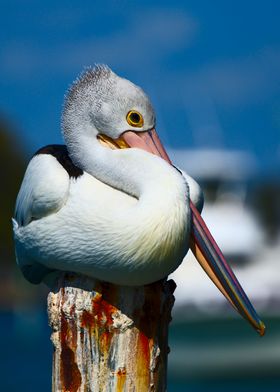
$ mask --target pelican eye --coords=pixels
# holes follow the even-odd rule
[[[144,121],[142,115],[138,112],[134,110],[132,110],[128,112],[126,118],[128,124],[134,127],[142,127],[144,123]]]

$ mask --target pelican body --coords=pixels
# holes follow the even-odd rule
[[[62,118],[62,128],[65,145],[51,145],[41,148],[32,158],[27,168],[17,199],[13,224],[17,262],[25,277],[32,283],[39,283],[44,280],[54,271],[72,271],[119,285],[135,286],[148,284],[164,278],[174,271],[181,263],[190,247],[209,276],[234,307],[263,335],[264,326],[227,263],[200,215],[203,204],[203,196],[199,186],[190,176],[172,165],[155,131],[155,114],[149,99],[143,90],[129,81],[118,76],[106,66],[98,66],[86,70],[71,86],[66,96]]]

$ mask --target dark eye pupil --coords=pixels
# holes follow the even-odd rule
[[[130,120],[134,123],[139,123],[140,121],[140,115],[137,113],[131,113],[130,116]]]

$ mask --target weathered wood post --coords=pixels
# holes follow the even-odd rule
[[[164,280],[142,287],[127,287],[117,286],[79,275],[70,273],[62,273],[52,286],[48,298],[48,308],[49,322],[52,329],[52,341],[54,346],[53,363],[53,392],[79,392],[83,391],[94,392],[128,391],[141,392],[153,391],[158,392],[166,391],[167,358],[168,350],[168,325],[171,319],[171,311],[174,301],[173,293],[176,286],[173,280]]]

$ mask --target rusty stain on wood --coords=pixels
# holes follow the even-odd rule
[[[74,324],[72,319],[68,320],[62,310],[61,315],[60,342],[61,342],[60,365],[60,370],[63,387],[63,391],[68,392],[77,392],[80,386],[82,381],[81,374],[78,367],[76,362],[75,355],[77,347],[77,330]],[[70,311],[70,314],[73,315],[75,310],[75,305],[73,304]]]
[[[116,392],[123,392],[124,390],[126,378],[126,369],[124,368],[119,368],[116,374],[117,377]]]
[[[82,381],[80,372],[77,365],[75,361],[75,355],[73,351],[68,347],[62,347],[61,356],[61,374],[64,386],[63,389],[66,392],[74,392],[78,391]]]
[[[136,391],[148,391],[150,382],[150,354],[149,339],[144,333],[140,332],[138,336],[137,349],[137,358],[136,381]]]
[[[173,294],[174,288],[173,281],[162,281],[143,287],[120,287],[85,277],[71,274],[71,278],[64,274],[52,289],[48,299],[48,308],[50,324],[53,330],[52,339],[54,346],[53,392],[88,392],[103,391],[126,392],[130,391],[139,392],[153,391],[162,392],[166,390],[167,353],[168,347],[168,324],[171,318],[170,314],[174,300]]]

